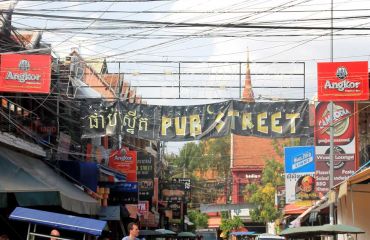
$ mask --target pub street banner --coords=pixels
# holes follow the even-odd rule
[[[258,102],[250,103],[233,100],[229,101],[210,104],[185,106],[166,106],[135,104],[121,101],[111,102],[107,102],[89,100],[82,103],[81,116],[83,131],[83,138],[90,138],[108,135],[115,135],[119,134],[128,135],[138,138],[150,140],[171,141],[186,141],[225,136],[231,133],[244,136],[253,136],[273,138],[290,137],[297,137],[308,134],[308,101],[270,102]]]

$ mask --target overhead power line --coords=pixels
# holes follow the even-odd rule
[[[175,1],[173,0],[40,0],[23,0],[23,2],[49,2],[47,3],[54,2],[85,2],[92,3],[109,2],[115,2],[119,3],[120,2],[148,2],[171,1]]]
[[[130,20],[113,19],[105,18],[78,17],[72,16],[64,16],[41,14],[24,13],[18,12],[13,12],[13,15],[19,15],[33,17],[37,17],[55,19],[60,19],[81,20],[85,21],[108,22],[112,23],[115,22],[136,24],[159,25],[166,25],[166,28],[171,27],[205,27],[228,28],[239,28],[262,29],[278,29],[301,30],[337,30],[366,31],[370,30],[370,27],[325,27],[303,26],[290,26],[268,25],[254,25],[241,23],[231,24],[223,24],[201,23],[186,23],[184,22],[180,23],[172,22],[152,21]]]
[[[268,12],[275,13],[303,13],[301,12],[308,13],[317,13],[315,12],[322,13],[331,11],[326,9],[318,10],[283,10],[279,11],[273,10],[259,10],[254,10],[244,11],[224,11],[222,10],[198,11],[180,10],[176,11],[172,10],[166,11],[136,11],[118,10],[114,10],[104,11],[107,13],[130,13],[135,14],[139,13],[148,14],[161,14],[159,13],[168,14],[227,14],[234,14],[257,13],[264,13]],[[87,13],[100,13],[102,10],[87,10],[83,9],[79,10],[67,9],[35,9],[17,8],[18,11],[27,12],[75,12],[82,13],[80,12]],[[362,12],[366,11],[370,11],[370,9],[338,9],[333,12],[356,12],[360,11]]]

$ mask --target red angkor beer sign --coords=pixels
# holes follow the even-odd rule
[[[317,64],[318,78],[318,101],[337,101],[360,100],[369,100],[369,90],[368,67],[368,61],[359,61],[357,62],[325,62]]]
[[[137,180],[137,152],[135,151],[130,151],[128,148],[124,147],[120,148],[122,149],[111,151],[111,153],[110,153],[108,166],[124,174],[126,174],[127,178],[126,179],[127,182],[136,182]]]
[[[51,55],[38,55],[16,54],[4,54],[0,56],[0,92],[12,92],[35,93],[50,93],[51,73]]]

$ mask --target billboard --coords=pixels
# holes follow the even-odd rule
[[[334,185],[338,184],[352,175],[355,171],[355,152],[356,148],[355,129],[355,125],[354,102],[334,102],[334,112],[333,116],[334,130]],[[329,172],[330,166],[330,118],[331,120],[330,106],[329,102],[321,102],[316,105],[315,116],[315,153],[316,151],[315,162],[316,191],[325,194],[330,190]]]
[[[313,200],[319,198],[315,190],[315,184],[316,182],[314,177],[315,171],[315,150],[314,146],[297,146],[293,147],[284,147],[285,157],[285,185],[286,203],[294,202],[297,200]]]
[[[319,101],[328,101],[369,100],[369,89],[368,66],[368,61],[359,61],[357,62],[325,62],[317,64],[318,78],[318,97]]]
[[[43,93],[47,94],[50,93],[51,75],[51,55],[39,55],[17,54],[2,54],[0,57],[0,92],[9,92],[32,93]]]

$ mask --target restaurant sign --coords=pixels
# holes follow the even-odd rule
[[[354,102],[333,102],[334,106],[333,105],[334,141],[334,170],[333,175],[334,185],[338,184],[346,179],[355,173],[356,165],[356,147],[355,126],[356,124]],[[331,114],[329,110],[330,106],[329,102],[321,102],[316,105],[315,117],[316,121],[315,128],[315,167],[316,191],[324,195],[330,190],[330,124]]]

